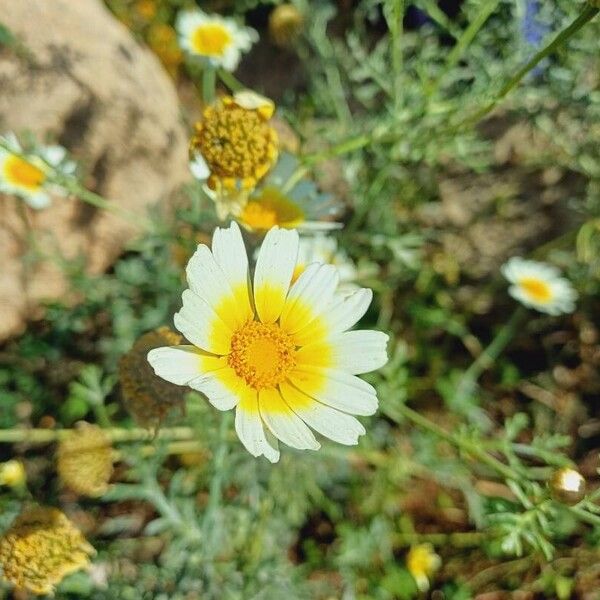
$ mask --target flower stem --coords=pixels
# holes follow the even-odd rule
[[[204,542],[208,551],[212,552],[213,546],[214,528],[213,528],[216,512],[217,512],[221,501],[223,480],[225,461],[227,455],[228,445],[227,435],[230,423],[230,414],[225,412],[222,416],[219,428],[218,437],[218,443],[213,462],[214,470],[213,476],[210,484],[209,497],[205,513],[202,522],[201,529]]]
[[[202,97],[204,105],[209,105],[213,103],[215,98],[216,88],[216,70],[213,68],[208,66],[202,69]]]
[[[524,307],[519,306],[513,313],[508,321],[500,330],[489,345],[485,348],[473,363],[468,368],[463,375],[457,386],[456,395],[461,398],[469,397],[474,391],[478,380],[485,371],[492,367],[494,363],[506,346],[510,342],[521,325],[527,313]]]
[[[196,435],[193,429],[188,427],[175,427],[162,429],[155,435],[149,430],[142,428],[125,429],[121,428],[109,428],[104,430],[113,442],[132,442],[159,439],[185,441],[194,439]],[[51,443],[68,437],[75,430],[71,429],[32,429],[19,428],[15,429],[0,429],[0,443],[18,443],[41,444]]]
[[[247,87],[241,82],[231,73],[222,69],[217,71],[217,74],[222,83],[231,91],[235,93],[235,92],[240,91]]]
[[[448,442],[461,451],[474,457],[506,479],[510,480],[521,481],[522,477],[518,472],[508,465],[497,459],[477,444],[461,437],[444,429],[426,417],[402,403],[399,403],[392,408],[388,406],[382,408],[390,418],[397,423],[401,423],[402,419],[406,419],[418,426],[432,433],[438,437]]]
[[[545,58],[551,54],[582,28],[586,23],[590,21],[597,15],[600,10],[588,3],[585,3],[579,16],[567,27],[555,36],[551,42],[536,54],[507,81],[493,99],[473,114],[473,115],[462,121],[452,128],[452,131],[458,130],[464,127],[469,127],[478,123],[481,119],[495,108],[499,101],[503,99],[512,89],[516,87],[525,76],[529,72],[533,69]]]

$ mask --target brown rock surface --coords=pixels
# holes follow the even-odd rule
[[[40,141],[48,140],[64,145],[84,167],[87,187],[123,205],[130,211],[142,215],[150,205],[165,199],[188,177],[186,133],[180,119],[178,99],[169,78],[151,52],[138,44],[124,27],[114,19],[99,0],[0,0],[1,20],[19,39],[26,51],[0,50],[0,133],[32,131]],[[0,273],[0,339],[19,332],[28,318],[39,316],[41,300],[56,298],[65,293],[66,286],[61,271],[50,257],[84,257],[90,273],[98,273],[105,269],[135,234],[135,226],[121,217],[97,210],[74,199],[55,198],[51,208],[36,212],[26,207],[32,235],[43,258],[33,262],[24,259],[31,254],[24,223],[17,210],[19,200],[0,195],[0,251],[4,259]]]

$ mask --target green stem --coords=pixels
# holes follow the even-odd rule
[[[391,37],[391,43],[390,47],[393,76],[394,101],[397,108],[401,105],[402,87],[403,56],[402,49],[403,21],[405,9],[405,5],[404,0],[394,0],[389,10],[384,11]]]
[[[97,422],[103,429],[110,429],[112,426],[111,420],[105,404],[104,402],[101,402],[93,404],[92,409]]]
[[[485,23],[498,6],[501,0],[489,0],[482,4],[479,12],[475,18],[461,35],[456,44],[447,56],[444,69],[440,77],[441,78],[457,64],[464,54],[466,50]]]
[[[399,424],[403,418],[412,422],[416,425],[432,433],[438,437],[448,442],[458,449],[476,458],[482,463],[489,467],[506,479],[511,480],[520,481],[523,479],[520,473],[504,463],[498,460],[477,444],[447,431],[435,423],[409,407],[403,403],[398,403],[394,408],[386,407],[382,408],[390,418]]]
[[[451,546],[455,548],[460,548],[477,547],[489,537],[484,533],[476,532],[458,532],[456,533],[398,533],[393,536],[393,542],[395,547],[404,547],[424,543],[429,543],[435,546],[444,547]]]
[[[224,85],[231,91],[235,93],[236,92],[246,89],[246,86],[241,82],[231,73],[227,71],[220,69],[217,73],[219,78]]]
[[[207,66],[202,69],[202,97],[204,105],[209,105],[213,103],[215,98],[216,88],[216,70],[211,67]]]
[[[503,99],[511,90],[517,86],[527,73],[533,69],[545,58],[550,55],[597,15],[600,10],[587,2],[583,7],[582,11],[578,17],[567,27],[558,34],[548,45],[538,52],[520,69],[510,78],[491,101],[480,109],[474,114],[453,127],[453,131],[474,125],[495,108],[499,101]]]
[[[478,380],[485,371],[492,367],[499,356],[504,349],[512,339],[525,318],[527,311],[520,305],[513,313],[509,320],[500,330],[492,341],[481,353],[465,372],[457,386],[456,393],[458,397],[465,398],[471,396],[475,389]]]
[[[312,165],[321,161],[337,156],[349,153],[364,147],[375,141],[372,135],[361,134],[361,135],[346,140],[325,150],[310,154],[304,155],[301,160],[304,165]]]
[[[217,448],[215,453],[213,466],[214,471],[209,490],[209,497],[205,513],[202,522],[201,529],[203,538],[207,548],[211,551],[213,547],[212,540],[214,532],[211,529],[214,523],[214,518],[221,501],[225,461],[228,449],[228,443],[227,438],[230,422],[229,413],[223,413],[219,427]]]
[[[188,427],[175,427],[162,429],[155,435],[151,431],[141,428],[126,429],[122,428],[110,428],[104,430],[113,442],[133,442],[158,439],[186,441],[194,439],[196,435],[193,429]],[[0,429],[0,443],[10,443],[47,444],[64,439],[73,433],[74,429],[26,429]]]

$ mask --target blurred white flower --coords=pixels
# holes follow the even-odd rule
[[[10,133],[0,137],[0,192],[21,197],[31,208],[40,209],[47,207],[51,202],[50,193],[63,193],[64,191],[52,181],[52,174],[72,175],[76,168],[76,164],[67,158],[67,152],[62,146],[39,146],[29,152],[25,152],[14,134]]]
[[[242,53],[248,51],[252,44],[259,40],[257,32],[251,28],[238,25],[233,19],[225,18],[219,15],[209,15],[199,10],[182,11],[177,17],[176,27],[181,48],[189,54],[203,59],[212,67],[224,69],[228,71],[234,71],[239,63]]]
[[[517,257],[512,257],[501,268],[501,272],[510,283],[509,292],[511,296],[526,306],[551,315],[556,315],[573,312],[575,308],[575,302],[578,296],[575,290],[567,279],[563,278],[558,270],[554,267],[545,263],[527,260]]]

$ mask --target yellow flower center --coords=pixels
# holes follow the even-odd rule
[[[257,390],[274,387],[284,381],[290,370],[294,368],[296,361],[295,355],[296,349],[291,337],[276,324],[253,321],[248,321],[233,334],[231,345],[231,352],[228,356],[228,363],[234,370],[238,376],[245,380],[247,384]]]
[[[242,221],[253,229],[260,230],[267,230],[276,225],[288,228],[295,227],[304,221],[304,214],[300,207],[295,203],[282,194],[278,189],[269,187],[264,189],[259,197],[251,200],[247,204],[241,216]]]
[[[11,184],[26,188],[30,190],[35,190],[39,189],[47,177],[42,170],[23,159],[15,155],[11,155],[5,162],[4,171],[4,176]]]
[[[192,46],[197,53],[206,56],[222,56],[227,47],[231,44],[232,38],[228,30],[218,23],[208,23],[199,26],[192,34]]]
[[[544,303],[549,301],[552,297],[551,289],[547,282],[534,278],[524,278],[519,281],[519,284],[530,297],[535,301]]]
[[[208,182],[209,187],[216,189],[222,186],[227,189],[235,189],[239,182],[244,189],[251,189],[263,177],[275,162],[277,155],[277,135],[274,129],[268,125],[267,120],[258,110],[243,108],[237,105],[231,97],[225,97],[218,103],[205,109],[202,121],[196,124],[196,131],[191,141],[191,151],[201,153],[211,172]]]

